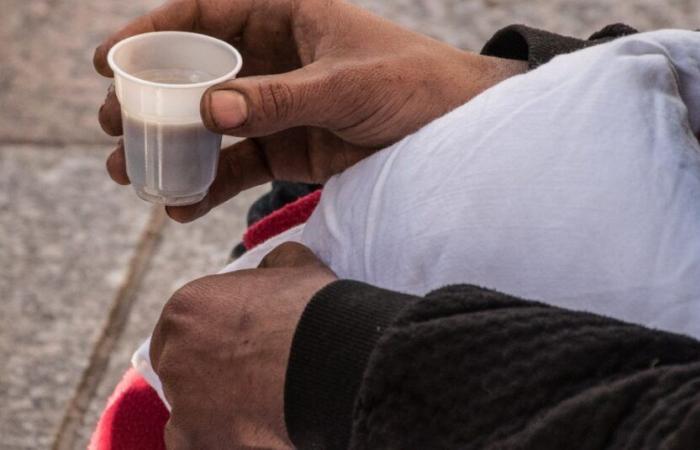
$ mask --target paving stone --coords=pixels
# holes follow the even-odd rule
[[[0,316],[0,428],[0,448],[44,449],[49,447],[66,407],[85,368],[94,342],[100,334],[113,299],[125,275],[129,260],[150,210],[130,192],[115,185],[105,174],[103,156],[91,148],[78,147],[52,148],[29,146],[0,146],[0,298],[3,307]]]
[[[132,354],[144,339],[149,336],[164,304],[175,290],[187,282],[205,275],[216,272],[226,264],[230,251],[240,239],[245,228],[245,219],[249,205],[264,192],[266,188],[257,188],[245,192],[194,223],[185,225],[169,222],[165,228],[163,238],[151,262],[151,266],[142,283],[128,324],[111,358],[107,374],[101,383],[86,415],[82,426],[74,437],[76,442],[74,448],[85,448],[99,416],[109,395],[127,368]]]
[[[66,143],[83,142],[107,142],[108,138],[100,131],[96,118],[96,111],[105,95],[109,82],[95,73],[92,67],[93,50],[103,38],[129,19],[159,4],[160,0],[118,1],[99,0],[93,1],[71,0],[1,0],[0,8],[0,106],[0,142],[23,142],[34,141]]]

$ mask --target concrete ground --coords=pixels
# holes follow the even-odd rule
[[[220,268],[243,231],[246,208],[263,190],[249,191],[192,225],[170,223],[161,210],[138,200],[129,188],[118,187],[107,178],[102,163],[114,141],[101,133],[95,115],[109,83],[91,71],[92,50],[109,31],[160,2],[156,1],[3,0],[0,23],[0,268],[0,449],[84,448],[109,392],[128,365],[129,356],[140,340],[148,335],[167,297],[182,283]],[[572,35],[586,36],[609,22],[623,21],[643,29],[666,27],[700,28],[700,3],[690,0],[357,0],[361,4],[399,23],[465,48],[478,50],[486,38],[500,27],[510,23],[525,23]]]

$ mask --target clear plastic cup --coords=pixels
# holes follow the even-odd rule
[[[200,98],[208,87],[236,76],[242,66],[242,59],[237,50],[225,42],[208,36],[188,32],[166,31],[142,34],[128,38],[116,44],[108,53],[108,62],[114,73],[115,92],[121,104],[127,172],[137,195],[146,201],[168,205],[184,205],[196,203],[204,198],[215,177],[222,136],[205,129],[200,116]]]

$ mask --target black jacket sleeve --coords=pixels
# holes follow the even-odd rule
[[[620,37],[636,33],[635,29],[623,24],[612,24],[595,33],[586,40],[560,35],[522,25],[511,25],[499,31],[487,42],[482,50],[482,54],[509,59],[528,61],[530,70],[548,62],[557,55],[569,53],[591,46],[601,44]]]
[[[519,449],[546,450],[575,449],[698,449],[700,445],[700,343],[687,337],[656,331],[591,314],[560,309],[471,286],[451,286],[419,298],[391,292],[353,281],[337,281],[318,293],[311,301],[298,326],[291,353],[286,382],[286,418],[290,437],[299,449]]]
[[[290,437],[299,449],[583,449],[643,449],[700,450],[700,343],[690,338],[651,330],[586,313],[568,311],[470,286],[455,286],[442,289],[421,298],[388,291],[353,281],[337,281],[319,292],[309,303],[298,326],[292,346],[285,387],[285,416]],[[527,61],[533,69],[556,56],[637,32],[620,24],[607,27],[585,40],[564,37],[516,24],[500,31],[484,46],[483,54]]]

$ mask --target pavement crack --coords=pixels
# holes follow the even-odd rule
[[[167,216],[163,207],[153,206],[148,222],[142,232],[136,248],[128,266],[128,272],[114,298],[106,323],[94,347],[77,388],[67,407],[52,446],[53,450],[74,450],[78,433],[90,404],[107,370],[111,356],[127,323],[141,283],[159,243],[166,221]]]

